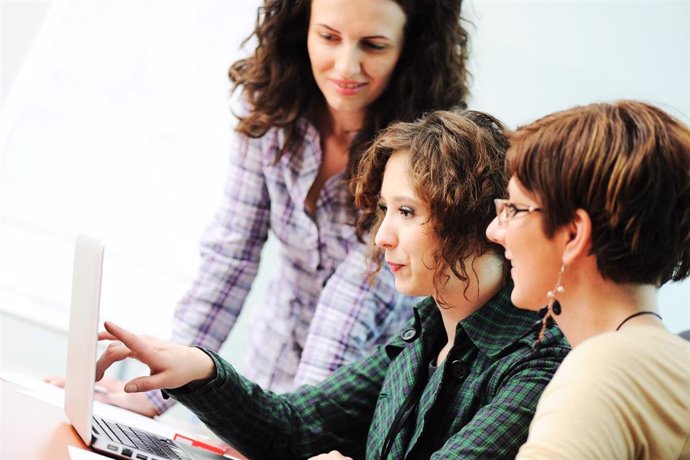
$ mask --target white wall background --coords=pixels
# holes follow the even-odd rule
[[[0,325],[2,353],[0,363],[20,367],[37,374],[63,372],[73,241],[78,232],[97,236],[107,243],[102,316],[154,335],[168,336],[173,308],[197,267],[197,242],[221,195],[232,122],[227,67],[242,54],[238,45],[252,28],[258,0],[43,0],[0,0]],[[599,100],[638,98],[657,104],[690,123],[690,0],[660,1],[466,0],[465,14],[472,22],[472,107],[492,112],[513,127],[558,109]],[[661,307],[667,326],[676,332],[690,327],[690,281],[661,289]],[[264,283],[274,248],[268,247],[249,311],[259,307]],[[244,330],[235,332],[225,354],[236,359]]]
[[[512,127],[526,123],[554,111],[593,102],[620,99],[640,99],[657,105],[690,125],[690,0],[480,0],[467,2],[465,10],[473,22],[471,67],[474,77],[472,106],[493,113]],[[660,292],[660,309],[667,327],[676,332],[690,328],[690,279],[682,283],[668,284]]]

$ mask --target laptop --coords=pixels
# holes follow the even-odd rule
[[[91,237],[79,236],[76,241],[73,271],[64,408],[67,417],[85,444],[93,450],[114,458],[142,460],[183,459],[226,459],[228,458],[200,449],[148,432],[93,415],[98,336],[100,297],[104,248],[101,242]]]

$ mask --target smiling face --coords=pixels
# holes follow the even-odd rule
[[[514,288],[511,294],[511,300],[515,306],[532,310],[537,310],[546,305],[548,300],[546,294],[550,290],[554,289],[562,259],[562,244],[559,246],[560,232],[550,240],[545,234],[543,227],[543,216],[541,212],[528,213],[524,212],[515,215],[515,217],[502,225],[498,223],[498,218],[494,219],[488,227],[486,233],[489,239],[505,247],[505,257],[511,265],[511,276],[514,282]],[[514,177],[509,182],[508,187],[509,201],[521,208],[526,208],[532,206],[539,208],[540,204],[521,187]]]
[[[312,0],[307,42],[313,76],[331,111],[363,115],[369,105],[377,99],[386,89],[403,48],[404,26],[407,18],[400,6],[394,0]]]
[[[429,219],[429,209],[418,197],[411,185],[408,172],[409,156],[406,152],[393,153],[387,162],[381,187],[379,205],[382,219],[375,237],[375,245],[383,250],[386,262],[395,276],[396,289],[403,294],[415,296],[434,295],[434,260],[433,253],[439,244]]]

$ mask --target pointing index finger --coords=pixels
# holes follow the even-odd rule
[[[106,329],[115,339],[120,341],[128,348],[137,355],[145,362],[151,349],[149,345],[135,334],[128,331],[110,322],[106,321],[104,325]]]

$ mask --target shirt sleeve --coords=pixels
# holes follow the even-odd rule
[[[214,432],[248,457],[258,459],[285,458],[305,458],[334,449],[354,458],[363,458],[368,429],[385,374],[390,361],[382,347],[371,356],[338,370],[336,375],[317,386],[304,386],[294,393],[279,395],[262,389],[257,385],[240,376],[229,364],[212,352],[208,352],[216,364],[217,375],[215,379],[202,387],[191,391],[172,390],[168,393],[189,408]]]
[[[261,143],[260,139],[251,139],[238,134],[230,163],[221,203],[212,221],[202,236],[201,246],[201,262],[191,287],[179,303],[174,314],[172,340],[179,343],[198,346],[217,351],[226,339],[240,313],[258,269],[261,250],[268,236],[270,217],[270,201],[263,173]],[[161,399],[159,392],[151,392],[146,395],[161,413],[172,404]]]
[[[490,401],[478,410],[470,422],[446,441],[442,448],[432,455],[431,459],[467,459],[514,458],[520,446],[527,437],[529,424],[535,412],[538,400],[568,351],[565,347],[546,347],[535,352],[529,351],[521,358],[498,363],[501,369],[492,379],[489,387]]]
[[[384,266],[371,283],[367,277],[368,266],[366,245],[360,244],[351,250],[325,284],[318,301],[295,378],[295,385],[314,384],[322,381],[343,365],[353,362],[370,353],[375,346],[386,342],[412,317],[412,306],[421,299],[414,297],[406,297],[399,294],[395,288],[393,274]]]

